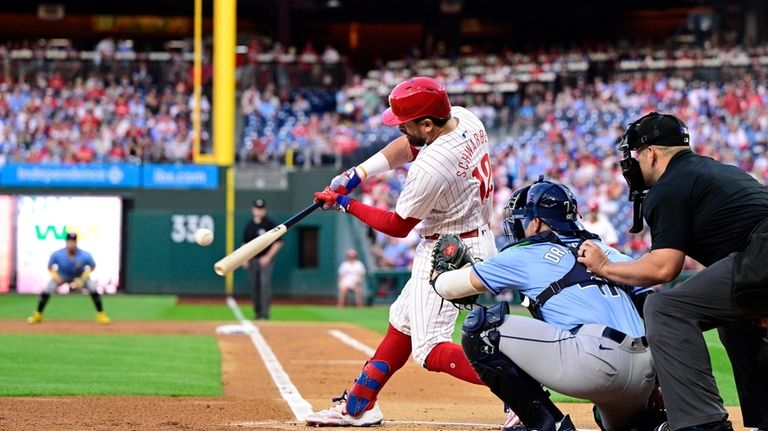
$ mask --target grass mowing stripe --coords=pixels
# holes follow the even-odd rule
[[[220,305],[201,305],[197,304],[183,305],[178,305],[176,295],[126,295],[102,295],[105,312],[116,321],[124,320],[157,321],[229,321],[233,320],[231,312],[224,304],[223,296]],[[95,310],[91,298],[86,295],[72,294],[74,295],[56,295],[52,296],[45,310],[44,317],[45,321],[54,320],[93,320],[95,316]],[[32,314],[37,307],[38,295],[0,295],[0,319],[23,319]]]
[[[74,335],[0,334],[0,373],[3,383],[0,387],[0,396],[52,395],[147,395],[170,396],[218,396],[222,394],[220,357],[215,336],[185,335]]]
[[[178,305],[176,295],[130,295],[103,295],[106,312],[117,321],[124,320],[178,321],[182,320],[197,321],[213,320],[222,321],[233,320],[231,312],[225,304],[222,296],[221,305]],[[294,305],[273,305],[272,310],[272,321],[328,322],[347,322],[359,325],[383,334],[386,330],[388,323],[388,306],[381,306],[358,308],[338,308],[331,306]],[[709,331],[704,335],[709,347],[714,373],[722,396],[727,405],[738,405],[738,401],[731,366],[726,353],[715,331]],[[45,314],[45,320],[94,320],[94,310],[90,298],[83,295],[56,295],[51,300]],[[38,297],[31,295],[0,295],[0,319],[23,319],[35,309]],[[461,325],[467,312],[462,312],[454,332],[454,341],[460,341]],[[248,300],[241,301],[241,309],[247,318],[253,317],[253,312]],[[526,315],[527,311],[519,307],[512,307],[512,313]],[[3,382],[4,375],[0,373],[0,382]],[[0,350],[0,358],[4,352]]]
[[[177,299],[172,295],[102,295],[102,300],[105,312],[115,319],[132,320],[160,320],[162,314],[175,307]],[[44,315],[45,320],[94,320],[96,311],[90,296],[83,294],[70,294],[68,295],[53,295],[48,302]],[[0,298],[0,316],[5,319],[12,318],[22,319],[30,315],[36,309],[39,297],[35,295],[7,295]]]

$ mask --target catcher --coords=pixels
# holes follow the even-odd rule
[[[89,277],[95,266],[95,262],[91,254],[77,247],[77,233],[71,232],[66,234],[66,247],[55,251],[49,259],[48,268],[51,276],[51,280],[41,294],[37,309],[32,316],[27,318],[28,323],[33,324],[41,323],[43,319],[43,312],[51,295],[56,291],[57,287],[63,284],[68,284],[71,292],[84,290],[89,293],[97,310],[96,321],[102,324],[109,324],[112,320],[104,313],[101,297],[96,288],[96,283]]]
[[[569,396],[591,400],[595,405],[595,419],[602,430],[651,430],[666,420],[662,408],[649,400],[656,386],[656,377],[641,318],[630,296],[641,293],[591,275],[576,259],[577,245],[584,240],[599,238],[583,229],[578,221],[577,202],[569,189],[562,184],[541,180],[514,193],[505,210],[504,231],[514,242],[486,261],[474,264],[469,249],[456,236],[444,236],[434,245],[431,281],[436,292],[447,300],[455,301],[487,292],[498,294],[507,289],[518,289],[534,318],[509,315],[506,301],[490,308],[475,308],[467,317],[463,325],[462,346],[472,366],[490,390],[515,411],[528,429],[547,431],[575,429],[570,419],[552,403],[542,385]],[[622,261],[630,258],[597,241],[610,260]]]

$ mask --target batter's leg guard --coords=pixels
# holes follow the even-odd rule
[[[346,409],[348,414],[352,416],[358,416],[373,406],[379,391],[380,391],[391,376],[389,363],[379,360],[369,360],[364,366],[361,374],[356,380],[347,397]]]
[[[556,431],[559,422],[565,417],[549,398],[549,393],[535,380],[499,351],[498,346],[500,335],[496,327],[502,324],[507,308],[505,302],[489,309],[479,308],[472,311],[465,320],[462,337],[462,346],[467,357],[480,378],[492,392],[511,408],[528,428],[540,431]]]

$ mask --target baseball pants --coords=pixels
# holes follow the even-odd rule
[[[393,327],[411,337],[413,359],[423,366],[433,347],[444,342],[452,342],[452,337],[459,310],[449,302],[442,299],[429,284],[429,276],[431,269],[431,254],[436,240],[423,239],[418,245],[415,253],[411,276],[400,294],[390,308],[389,320]],[[485,259],[497,253],[493,235],[488,227],[481,227],[478,237],[463,239],[476,258]]]
[[[544,386],[566,395],[590,400],[598,407],[604,428],[609,430],[626,429],[630,423],[645,406],[655,385],[655,374],[649,348],[639,338],[624,336],[621,342],[602,336],[607,326],[598,324],[584,324],[575,334],[542,321],[523,316],[507,315],[503,324],[498,329],[501,336],[499,346],[501,352],[532,377]]]
[[[746,309],[731,298],[732,273],[734,253],[701,271],[689,279],[674,287],[649,296],[644,307],[647,332],[667,411],[670,428],[674,430],[721,420],[727,415],[713,375],[709,354],[703,332],[716,327],[732,364],[745,427],[768,428],[768,330],[757,326],[757,319],[766,310]]]
[[[274,261],[264,266],[259,263],[258,258],[254,258],[249,263],[249,271],[252,290],[252,299],[255,318],[261,318],[268,319],[270,316],[270,308],[272,296],[271,283],[271,279],[274,266]]]
[[[62,283],[57,283],[55,280],[51,279],[45,289],[43,293],[50,295],[53,295],[58,287],[63,284],[72,282],[72,280],[63,281]],[[95,281],[89,278],[85,282],[83,288],[89,293],[98,293],[96,287]]]

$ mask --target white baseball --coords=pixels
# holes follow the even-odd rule
[[[214,236],[213,232],[211,230],[203,228],[199,228],[201,229],[196,230],[194,235],[196,243],[201,246],[208,246],[213,242]]]

